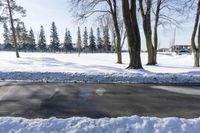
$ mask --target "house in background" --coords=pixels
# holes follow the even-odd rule
[[[186,50],[191,51],[191,46],[189,45],[175,45],[171,46],[169,50],[172,52],[176,52],[182,50]]]

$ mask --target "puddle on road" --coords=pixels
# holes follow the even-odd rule
[[[86,86],[81,86],[80,89],[80,95],[79,93],[80,97],[90,97],[95,95],[102,96],[107,92],[106,89],[99,87],[101,88],[95,89],[97,88],[93,88]]]
[[[91,87],[85,86],[81,86],[80,88],[80,92],[79,96],[82,97],[89,97],[93,95],[92,92],[93,89]]]

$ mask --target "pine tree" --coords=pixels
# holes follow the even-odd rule
[[[64,42],[64,46],[63,46],[66,53],[69,51],[71,52],[73,48],[72,45],[72,39],[70,31],[66,29]]]
[[[70,54],[73,49],[72,41],[72,37],[70,31],[68,29],[68,43],[67,48],[69,52],[70,50]]]
[[[47,46],[46,41],[45,32],[43,26],[41,26],[39,37],[38,43],[38,47],[39,51],[42,51],[43,52],[47,50]]]
[[[19,42],[21,41],[21,33],[22,29],[19,23],[18,23],[16,27],[16,39],[18,47],[19,47],[19,45],[23,42]]]
[[[16,31],[16,39],[18,47],[22,50],[27,51],[28,49],[28,44],[29,40],[25,25],[23,22],[21,22],[17,24]]]
[[[66,31],[65,34],[63,47],[66,53],[67,53],[68,50],[67,47],[69,40],[68,35],[68,31],[66,27]]]
[[[4,39],[4,49],[7,50],[13,50],[14,48],[12,45],[11,39],[10,36],[10,32],[8,28],[6,23],[4,23],[3,28],[4,26],[4,31],[3,35]]]
[[[87,27],[85,27],[85,30],[83,36],[83,43],[85,49],[88,45],[88,36]]]
[[[32,29],[32,27],[29,32],[29,36],[28,49],[30,51],[35,51],[36,49],[36,45],[34,33]]]
[[[108,26],[105,26],[103,30],[103,45],[105,52],[109,52],[110,46],[111,46],[110,43],[110,37],[109,30]]]
[[[77,44],[78,54],[80,57],[81,48],[82,50],[82,45],[81,34],[80,27],[78,27],[77,38]]]
[[[103,46],[103,42],[101,36],[99,26],[97,29],[97,47],[100,52],[102,51]]]
[[[58,35],[57,30],[55,23],[56,22],[52,22],[51,32],[50,39],[50,47],[49,47],[51,51],[55,52],[58,51],[59,51],[60,43]]]
[[[93,29],[91,27],[90,35],[89,40],[90,38],[90,46],[89,44],[90,49],[92,52],[93,53],[96,49],[95,37],[93,33]]]
[[[27,51],[28,51],[28,44],[29,46],[28,42],[29,40],[27,31],[24,23],[22,23],[22,34],[21,32],[22,38],[21,37],[22,41],[21,39],[22,43],[22,50]]]

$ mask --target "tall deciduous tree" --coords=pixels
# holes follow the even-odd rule
[[[200,25],[199,21],[200,13],[200,0],[198,0],[197,5],[196,16],[193,30],[191,40],[191,44],[194,57],[194,65],[195,67],[199,67],[199,62],[200,56],[199,58],[200,46]],[[197,33],[198,27],[199,25],[198,38],[198,46],[196,46],[195,39]]]
[[[156,63],[154,56],[154,52],[157,52],[154,49],[153,43],[152,40],[152,35],[151,20],[152,3],[152,0],[146,0],[145,3],[146,9],[144,9],[144,2],[143,0],[139,0],[139,2],[140,10],[143,21],[143,28],[145,36],[147,49],[148,53],[148,63],[146,64],[151,65],[155,65]]]
[[[46,51],[47,47],[46,41],[45,32],[43,26],[41,26],[39,35],[38,46],[37,46],[40,52],[41,50],[42,52]]]
[[[58,36],[57,29],[55,23],[56,22],[52,22],[51,30],[50,41],[50,47],[49,45],[50,50],[54,52],[59,51],[60,43],[59,37]]]
[[[127,33],[128,47],[130,58],[130,62],[128,68],[129,69],[138,69],[142,68],[140,53],[141,53],[141,41],[139,29],[137,19],[137,15],[136,0],[130,0],[132,1],[126,0],[122,0],[122,8],[124,20],[125,25]]]

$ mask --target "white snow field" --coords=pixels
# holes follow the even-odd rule
[[[17,59],[14,52],[0,52],[0,80],[20,80],[33,81],[72,82],[76,81],[78,82],[111,83],[115,82],[124,83],[200,83],[200,69],[192,67],[193,63],[192,55],[174,56],[159,54],[158,57],[158,65],[154,66],[146,66],[147,54],[142,54],[142,61],[144,66],[144,70],[130,70],[124,69],[128,66],[129,58],[127,53],[123,53],[123,60],[124,64],[120,65],[115,63],[116,61],[116,54],[82,54],[79,58],[77,54],[51,53],[20,53],[21,58]],[[49,119],[29,119],[10,117],[0,117],[0,133],[200,133],[200,118],[192,119],[170,118],[142,117],[136,116],[131,117],[107,118],[99,119],[95,119],[75,117],[64,119],[51,118]]]
[[[147,62],[147,54],[144,53],[141,55],[144,69],[138,70],[126,70],[127,65],[128,67],[129,57],[128,53],[123,53],[123,65],[116,64],[116,54],[82,54],[79,58],[77,54],[53,53],[20,53],[21,58],[17,59],[14,52],[0,52],[0,80],[19,80],[42,81],[71,82],[77,81],[78,82],[113,83],[111,82],[130,83],[200,83],[200,68],[193,68],[193,59],[192,55],[171,56],[171,55],[158,54],[158,65],[154,66],[149,66],[145,65]]]
[[[192,55],[170,56],[171,55],[158,54],[158,65],[154,66],[149,66],[145,65],[147,62],[147,54],[143,53],[141,56],[144,69],[138,70],[130,70],[124,69],[128,66],[129,58],[128,53],[123,53],[123,65],[116,64],[116,54],[82,54],[79,58],[77,54],[53,53],[20,53],[21,58],[17,59],[14,52],[0,52],[0,80],[19,80],[42,81],[49,81],[72,82],[76,81],[81,82],[91,82],[110,83],[114,82],[127,83],[200,83],[200,68],[193,68],[193,59]]]
[[[106,118],[100,119],[96,119],[84,118],[74,117],[67,119],[58,119],[54,118],[46,119],[35,119],[31,120],[20,118],[0,118],[0,132],[3,133],[199,133],[200,129],[200,118],[192,119],[167,118],[161,118],[163,119],[152,117],[144,117],[132,116],[132,117]]]

